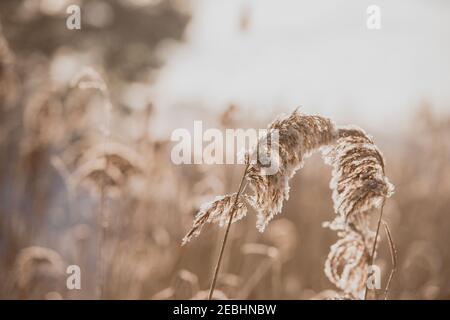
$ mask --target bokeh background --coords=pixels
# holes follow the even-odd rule
[[[386,204],[385,216],[398,252],[397,270],[389,297],[393,299],[450,299],[450,89],[450,4],[446,0],[415,1],[333,1],[203,0],[1,0],[0,11],[0,299],[178,299],[205,298],[223,232],[218,226],[207,226],[200,237],[181,248],[181,240],[190,227],[195,213],[203,202],[238,188],[242,166],[174,165],[170,160],[170,133],[177,128],[193,129],[193,120],[202,120],[207,128],[264,128],[276,115],[301,106],[301,112],[328,116],[339,124],[357,124],[369,132],[385,155],[387,175],[396,187],[396,193]],[[233,226],[217,287],[216,298],[243,299],[321,299],[331,297],[334,289],[323,273],[323,264],[336,234],[320,226],[333,218],[329,168],[315,155],[293,179],[290,201],[262,235],[256,231],[254,213]],[[382,268],[384,285],[392,267],[387,240],[383,233],[377,263]],[[71,3],[81,6],[81,30],[66,29],[67,8]],[[77,265],[81,268],[81,290],[66,289],[66,266]],[[367,29],[367,6],[374,4],[381,8],[381,30]]]

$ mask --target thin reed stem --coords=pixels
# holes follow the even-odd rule
[[[106,241],[106,236],[109,220],[107,212],[106,203],[106,185],[105,178],[103,178],[101,189],[100,202],[99,223],[101,231],[100,232],[100,236],[98,252],[98,265],[99,263],[98,272],[98,279],[99,277],[98,290],[99,298],[100,300],[104,298],[104,294],[105,274],[105,250],[104,246]],[[106,167],[106,171],[108,168],[108,158],[106,158]]]
[[[105,294],[106,262],[105,244],[106,244],[107,233],[109,225],[109,217],[106,204],[107,196],[107,180],[105,176],[103,176],[101,188],[100,211],[100,223],[101,231],[99,247],[99,295],[100,299],[103,299]],[[106,176],[108,173],[110,162],[106,148],[106,144],[110,142],[111,113],[112,107],[110,100],[108,89],[103,89],[99,88],[106,100],[105,105],[105,127],[103,128],[104,140],[103,142],[104,150],[105,165],[104,172]]]
[[[273,267],[273,263],[272,259],[268,259],[270,260],[267,260],[262,264],[258,266],[258,267],[249,278],[247,282],[243,287],[239,296],[238,295],[238,299],[244,299],[242,300],[248,299],[248,297],[252,292],[256,286],[267,272]]]
[[[377,242],[380,228],[382,220],[384,206],[385,204],[385,200],[383,200],[380,211],[380,214],[378,219],[376,232],[373,246],[369,261],[369,267],[371,267],[373,265]],[[367,282],[366,284],[364,296],[364,300],[368,299],[367,298],[368,289],[367,286]]]
[[[221,264],[225,247],[230,229],[232,221],[240,195],[245,188],[244,183],[248,168],[249,168],[249,164],[247,164],[240,182],[239,188],[236,197],[233,207],[231,211],[224,237],[222,243],[216,266],[215,267],[214,275],[212,280],[208,297],[208,301],[212,299],[217,279]]]
[[[393,241],[392,238],[390,230],[386,222],[383,221],[383,226],[384,224],[386,234],[389,241],[389,245],[391,257],[392,267],[384,292],[384,299],[387,300],[387,298],[389,291],[391,282],[395,273],[397,269],[397,251]]]

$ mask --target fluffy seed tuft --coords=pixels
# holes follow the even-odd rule
[[[336,137],[336,132],[334,124],[328,119],[320,116],[313,116],[301,115],[296,109],[292,114],[277,119],[268,126],[268,134],[259,141],[270,141],[270,135],[274,132],[278,132],[278,149],[279,169],[277,173],[269,175],[265,173],[265,167],[259,162],[250,165],[247,175],[247,179],[251,188],[254,192],[253,196],[248,197],[248,201],[257,212],[257,229],[262,232],[275,215],[282,211],[283,201],[289,199],[289,180],[304,164],[304,160],[319,148],[332,142]],[[264,148],[261,144],[257,146]]]
[[[236,199],[237,193],[233,193],[233,194],[217,197],[212,201],[208,203],[204,203],[201,207],[195,218],[191,229],[182,240],[183,245],[190,241],[194,237],[196,237],[200,234],[203,227],[206,223],[219,223],[219,226],[223,227],[227,222],[231,215],[233,214],[232,222],[236,222],[246,216],[247,210],[246,205],[242,202],[238,201],[235,209],[234,206]]]

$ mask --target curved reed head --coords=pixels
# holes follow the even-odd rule
[[[394,187],[385,175],[385,166],[383,156],[373,142],[372,138],[365,133],[364,130],[354,126],[342,127],[338,129],[338,138],[335,145],[325,148],[323,154],[325,162],[333,166],[332,177],[330,186],[333,191],[333,198],[334,208],[336,213],[350,222],[358,223],[359,218],[358,215],[364,214],[372,209],[380,207],[383,200],[393,194]]]
[[[328,119],[320,116],[314,116],[302,115],[296,110],[288,116],[280,117],[271,123],[268,128],[268,134],[260,140],[260,142],[270,140],[270,135],[274,132],[278,132],[278,143],[277,148],[279,155],[278,171],[274,174],[266,174],[263,166],[258,162],[251,164],[247,174],[247,179],[254,192],[252,196],[248,197],[248,202],[257,210],[257,229],[262,232],[275,215],[281,212],[284,199],[288,201],[289,195],[289,180],[295,174],[297,170],[303,167],[305,159],[313,152],[319,148],[332,142],[336,136],[336,132],[334,124]]]
[[[15,261],[16,279],[17,286],[22,293],[26,295],[24,298],[31,298],[29,297],[42,298],[46,293],[59,289],[62,278],[61,278],[64,274],[64,263],[60,255],[52,249],[42,247],[32,246],[21,250]]]
[[[208,223],[219,223],[220,227],[225,226],[231,214],[233,214],[232,222],[235,222],[243,218],[247,212],[247,208],[243,202],[239,201],[237,202],[235,210],[232,210],[236,200],[237,192],[229,195],[221,196],[216,197],[213,201],[202,205],[194,220],[193,225],[191,229],[182,240],[183,245],[190,241],[193,237],[197,237],[201,232],[204,225]]]
[[[345,293],[359,298],[364,292],[364,290],[368,273],[368,267],[369,253],[362,237],[356,233],[352,232],[348,232],[340,239],[336,243],[332,245],[326,261],[324,270],[326,275],[330,281]]]
[[[381,153],[372,140],[362,129],[354,126],[338,128],[338,138],[335,145],[323,149],[323,155],[325,162],[333,166],[332,175],[330,186],[333,191],[333,200],[335,212],[338,216],[330,223],[326,223],[325,226],[337,231],[340,238],[335,244],[331,246],[329,255],[325,263],[325,273],[329,280],[346,294],[358,299],[364,295],[369,266],[372,262],[376,251],[376,240],[377,234],[370,229],[370,213],[373,209],[380,208],[386,199],[392,195],[394,188],[385,175],[385,163]]]

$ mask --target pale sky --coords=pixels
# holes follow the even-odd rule
[[[166,110],[190,104],[201,104],[213,109],[222,108],[232,102],[250,109],[255,116],[276,108],[285,111],[301,105],[306,113],[321,113],[342,123],[354,121],[361,125],[377,127],[381,124],[388,126],[402,125],[424,98],[430,101],[438,110],[450,112],[450,2],[445,0],[392,0],[376,1],[354,0],[326,0],[310,1],[288,0],[192,0],[193,18],[185,33],[185,44],[160,50],[167,63],[160,73],[156,89],[156,104]],[[368,16],[365,9],[373,3],[381,8],[381,30],[368,30],[366,24]],[[248,28],[246,32],[240,31],[239,26],[243,12],[248,12]]]

